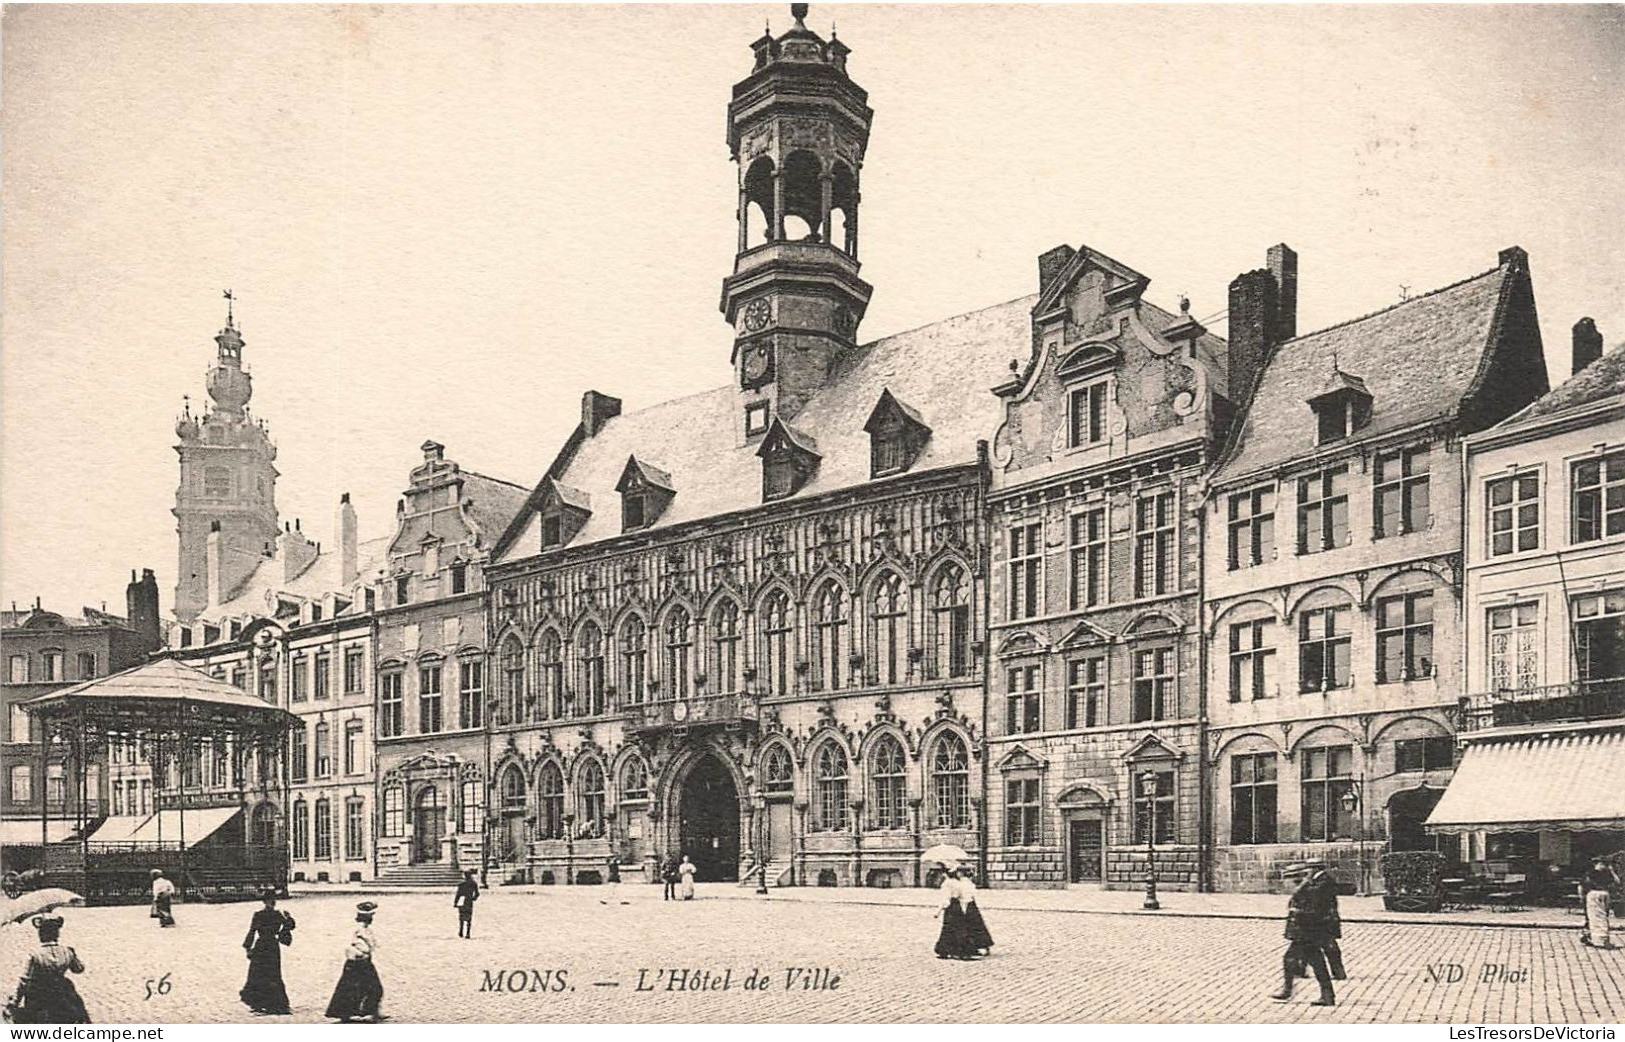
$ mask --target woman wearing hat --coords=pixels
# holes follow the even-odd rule
[[[347,1022],[361,1019],[380,1020],[380,1008],[384,990],[373,960],[378,946],[371,926],[377,906],[374,902],[364,901],[357,905],[356,925],[347,948],[344,968],[325,1013],[327,1017]]]
[[[150,873],[153,900],[149,918],[157,918],[161,927],[170,927],[176,924],[172,912],[172,904],[175,888],[173,883],[166,878],[162,870],[154,868]]]
[[[946,871],[939,889],[942,900],[942,907],[939,913],[942,923],[934,950],[938,958],[967,961],[975,958],[978,952],[965,911],[964,893],[957,866],[945,865]]]
[[[994,942],[981,914],[976,899],[977,888],[974,883],[973,873],[970,868],[962,866],[956,870],[961,904],[965,918],[966,929],[970,945],[983,955],[988,955]]]
[[[1611,902],[1613,894],[1618,892],[1621,886],[1620,879],[1605,859],[1596,857],[1591,867],[1582,878],[1580,887],[1584,904],[1586,929],[1582,936],[1582,944],[1600,948],[1612,948],[1611,933]]]
[[[295,922],[291,916],[276,909],[277,893],[273,888],[262,892],[264,907],[255,912],[243,944],[249,960],[247,979],[239,993],[241,1001],[257,1015],[286,1015],[292,1012],[282,977],[280,947],[291,944]]]
[[[13,997],[7,1004],[8,1015],[13,1023],[50,1024],[91,1023],[84,1004],[67,973],[84,973],[84,967],[73,948],[60,944],[59,937],[64,920],[60,916],[42,915],[31,920],[39,936],[39,946],[31,953]]]

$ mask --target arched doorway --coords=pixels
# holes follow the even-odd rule
[[[740,848],[738,792],[730,770],[713,754],[705,754],[696,762],[682,782],[678,804],[678,832],[681,852],[692,859],[696,867],[696,879],[702,881],[732,881],[737,879]]]
[[[412,859],[413,863],[437,862],[442,859],[441,847],[445,829],[445,805],[437,786],[430,785],[421,790],[414,805]]]
[[[1440,849],[1440,837],[1427,833],[1424,824],[1443,794],[1443,790],[1425,787],[1397,791],[1388,802],[1390,849],[1394,851],[1435,850]]]

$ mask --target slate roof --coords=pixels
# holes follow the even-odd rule
[[[160,658],[118,673],[94,679],[31,699],[27,704],[30,710],[70,700],[114,701],[129,700],[206,703],[219,706],[263,710],[268,708],[267,703],[195,667],[171,658]]]
[[[462,470],[460,475],[464,478],[463,494],[467,508],[479,530],[481,545],[488,548],[494,546],[509,524],[524,506],[530,490],[519,485],[472,471]]]
[[[918,413],[932,431],[910,473],[975,463],[977,440],[989,440],[1003,419],[1003,404],[990,390],[1007,376],[1010,359],[1027,357],[1031,351],[1030,312],[1038,297],[1034,294],[878,340],[859,348],[792,420],[795,430],[816,444],[821,460],[817,473],[792,499],[871,482],[870,442],[863,426],[885,389]],[[651,528],[656,530],[761,505],[762,467],[756,445],[743,437],[744,397],[733,384],[620,415],[584,441],[556,481],[586,495],[592,515],[569,545],[575,546],[620,536],[622,519],[615,487],[630,456],[648,457],[669,474],[676,495]],[[513,535],[524,540],[506,549],[505,557],[528,556],[538,549],[517,524]]]
[[[1525,420],[1549,416],[1603,400],[1612,396],[1625,395],[1625,343],[1622,343],[1505,422],[1503,426],[1517,423]]]
[[[1518,271],[1510,259],[1495,269],[1371,314],[1295,338],[1281,345],[1272,355],[1238,431],[1214,476],[1218,481],[1266,470],[1316,450],[1316,423],[1307,401],[1326,390],[1334,372],[1357,379],[1373,398],[1370,421],[1359,433],[1365,438],[1454,414],[1473,385],[1489,345],[1503,291]]]
[[[353,583],[340,582],[340,554],[336,549],[324,546],[307,567],[290,581],[284,579],[284,564],[280,557],[263,558],[251,572],[230,591],[221,604],[211,607],[201,614],[200,619],[211,620],[245,614],[267,616],[274,610],[276,594],[282,593],[317,601],[329,592],[347,592]],[[391,536],[358,542],[357,552],[358,577],[363,580],[380,572],[387,564],[387,552]],[[361,610],[360,605],[353,605],[338,615],[353,614]]]

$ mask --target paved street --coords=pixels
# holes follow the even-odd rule
[[[1350,925],[1344,943],[1350,974],[1335,1010],[1313,1008],[1311,987],[1283,1006],[1266,998],[1279,981],[1280,922],[1266,920],[1067,913],[988,907],[995,955],[971,964],[935,960],[930,951],[937,924],[929,908],[792,899],[754,900],[733,888],[705,888],[693,903],[662,904],[656,887],[629,886],[488,892],[479,905],[475,942],[457,940],[450,894],[401,893],[379,896],[380,971],[387,990],[384,1009],[394,1021],[1029,1021],[1378,1022],[1615,1022],[1625,1019],[1625,953],[1584,949],[1572,930],[1374,923]],[[66,936],[89,966],[78,984],[95,1019],[106,1022],[198,1022],[251,1020],[235,997],[247,966],[240,945],[253,905],[182,906],[177,929],[160,931],[141,908],[69,909]],[[297,1021],[319,1021],[337,975],[355,896],[300,896],[283,904],[300,924],[283,966]],[[668,991],[664,968],[733,973],[728,991]],[[786,989],[787,969],[827,969],[840,977],[833,990]],[[146,999],[146,982],[168,972],[172,991]],[[767,990],[746,991],[745,980],[754,968],[771,978]],[[8,958],[29,930],[4,929]],[[482,991],[488,973],[501,976],[502,991]],[[662,990],[637,991],[640,969]],[[1505,967],[1502,980],[1484,980],[1485,965]]]

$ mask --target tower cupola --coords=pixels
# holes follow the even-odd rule
[[[734,362],[742,393],[770,402],[775,412],[789,419],[825,381],[843,353],[856,345],[856,332],[873,290],[858,275],[858,218],[862,164],[873,116],[865,92],[847,74],[848,47],[833,35],[827,40],[806,26],[807,4],[792,4],[793,27],[775,38],[769,30],[752,44],[755,60],[751,74],[734,86],[728,113],[728,146],[738,168],[738,248],[733,272],[724,280],[720,309],[735,329]]]
[[[228,290],[225,294],[228,304],[228,317],[226,325],[214,339],[218,349],[217,360],[208,373],[207,390],[217,410],[231,417],[241,417],[252,395],[252,378],[242,367],[244,342],[234,323],[233,294]]]

